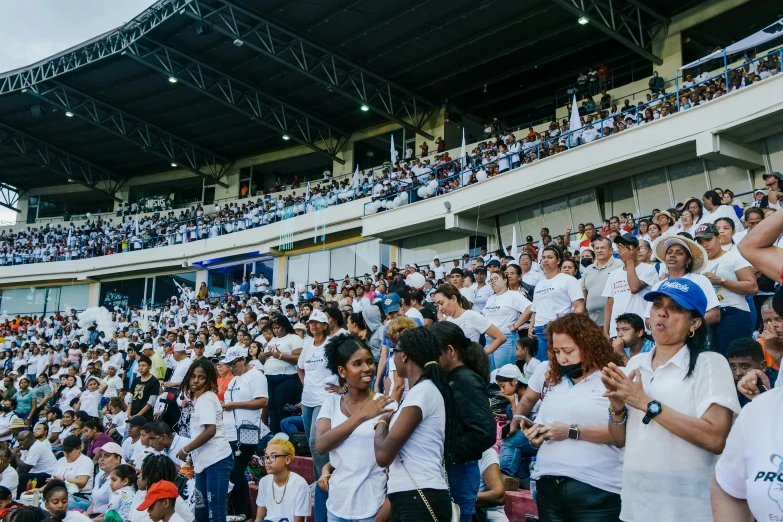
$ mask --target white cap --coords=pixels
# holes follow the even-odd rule
[[[528,382],[516,364],[505,364],[499,369],[495,375],[495,382],[497,382],[496,378],[499,376],[506,378],[512,378],[516,379],[524,384]]]
[[[187,349],[185,344],[183,343],[175,343],[173,346],[173,351],[176,352],[186,352]]]
[[[306,325],[300,322],[298,322],[294,324],[293,329],[296,330],[302,330],[306,331],[307,329]]]
[[[308,321],[315,321],[323,323],[328,323],[328,319],[325,313],[321,310],[315,309],[310,315]]]

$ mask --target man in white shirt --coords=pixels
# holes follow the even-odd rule
[[[726,218],[731,219],[734,223],[734,227],[735,231],[741,231],[744,227],[733,207],[722,204],[720,196],[715,191],[711,190],[705,193],[703,197],[703,201],[705,212],[700,224],[712,223],[721,218]]]
[[[434,264],[433,271],[435,272],[436,280],[444,280],[446,271],[445,267],[441,264],[439,258],[435,258],[433,261],[433,266]]]
[[[604,332],[610,337],[617,336],[616,318],[620,315],[626,313],[633,313],[641,317],[645,315],[647,304],[644,297],[658,280],[658,273],[653,265],[643,263],[639,256],[639,240],[629,232],[617,237],[615,241],[624,267],[610,273],[601,295],[607,299],[604,311]]]
[[[359,313],[367,307],[371,305],[370,301],[364,294],[364,288],[360,285],[356,285],[356,296],[353,300],[353,311]]]
[[[32,432],[28,431],[23,431],[17,436],[18,446],[11,451],[15,459],[17,471],[20,472],[19,477],[19,486],[16,493],[20,495],[26,490],[26,486],[29,481],[36,479],[38,484],[44,484],[46,480],[52,476],[56,468],[57,462],[50,445],[46,442],[36,440]]]
[[[176,456],[182,448],[192,441],[191,439],[172,432],[170,426],[164,422],[159,421],[150,424],[147,428],[147,438],[152,449],[152,453],[156,455],[166,455],[174,464],[178,472],[185,463]]]

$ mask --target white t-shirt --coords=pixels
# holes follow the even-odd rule
[[[95,476],[94,488],[91,494],[91,500],[93,507],[93,513],[105,513],[108,508],[108,504],[112,494],[110,483],[110,477],[106,475],[104,471],[99,470]]]
[[[123,382],[121,378],[117,374],[113,377],[109,377],[105,378],[102,382],[106,382],[107,386],[103,394],[104,397],[108,399],[113,398],[118,396],[118,391],[122,388]]]
[[[18,485],[19,479],[17,471],[9,465],[0,475],[0,486],[3,486],[9,489],[12,493],[15,498]]]
[[[623,483],[622,474],[623,450],[614,446],[570,439],[559,441],[544,441],[538,452],[533,478],[538,479],[543,476],[566,476],[608,492],[619,494]],[[555,422],[585,426],[606,426],[609,399],[603,396],[607,391],[600,378],[601,372],[595,371],[576,384],[564,378],[557,384],[548,388],[536,418],[536,423],[546,425]]]
[[[186,374],[193,362],[193,360],[189,358],[184,359],[176,362],[175,365],[174,371],[170,377],[169,382],[181,384]]]
[[[326,505],[330,513],[343,519],[355,520],[372,517],[379,511],[386,498],[386,469],[378,466],[374,458],[366,458],[374,453],[374,418],[361,423],[337,448],[329,452],[329,462],[335,469],[329,483],[330,495]],[[326,418],[331,420],[331,429],[335,428],[348,420],[340,408],[342,395],[330,394],[322,404],[318,419]],[[392,402],[386,408],[396,410],[397,404]],[[383,395],[374,394],[373,400]]]
[[[267,475],[260,479],[258,489],[257,506],[267,508],[265,519],[274,522],[279,522],[283,519],[293,521],[296,516],[307,517],[311,516],[311,502],[310,489],[304,478],[294,472],[290,472],[289,478],[286,486],[280,487],[275,483],[272,475]]]
[[[88,482],[84,487],[79,489],[79,493],[87,493],[92,492],[94,476],[94,463],[90,458],[85,455],[81,455],[72,463],[67,462],[65,457],[60,458],[57,462],[54,475],[62,478],[63,480],[68,479],[75,479],[80,476],[88,476]]]
[[[531,305],[530,301],[524,297],[522,293],[508,290],[501,295],[493,294],[487,301],[482,314],[493,323],[501,332],[506,333],[511,331],[515,322],[519,319],[520,315],[526,311]]]
[[[243,375],[234,377],[230,382],[224,394],[224,402],[246,402],[260,398],[268,398],[268,385],[266,377],[263,373],[251,370],[247,370]],[[229,441],[237,441],[237,428],[243,423],[250,423],[260,428],[260,437],[267,435],[270,430],[261,419],[261,409],[254,410],[244,409],[234,409],[223,412],[223,419],[227,437]]]
[[[635,294],[631,292],[628,282],[628,274],[624,267],[610,273],[602,293],[602,297],[613,298],[612,313],[609,326],[610,337],[615,337],[617,333],[616,318],[620,315],[627,313],[633,313],[644,318],[648,303],[643,298],[659,280],[657,272],[654,265],[642,263],[635,268],[636,274],[640,281],[647,284],[642,290]]]
[[[286,355],[292,354],[294,350],[303,348],[303,341],[297,334],[289,334],[281,338],[275,337],[263,348],[267,352],[272,352],[272,347],[276,346],[278,351]],[[264,365],[264,372],[268,375],[297,375],[296,367],[293,364],[280,360],[274,356],[267,359]]]
[[[41,441],[36,440],[21,458],[23,462],[31,467],[29,473],[36,474],[36,473],[53,475],[57,465],[57,460],[52,451],[51,446]]]
[[[324,389],[327,384],[338,385],[338,377],[331,372],[326,366],[327,362],[325,351],[325,346],[329,341],[329,337],[319,346],[314,346],[314,341],[312,337],[307,337],[303,343],[303,349],[296,365],[305,372],[302,394],[302,405],[308,407],[316,407],[321,405],[331,394]]]
[[[686,520],[690,522],[709,522],[713,520],[710,504],[710,485],[718,456],[706,450],[698,448],[673,434],[654,420],[646,425],[641,422],[646,412],[629,407],[623,468],[622,509],[620,517],[625,522],[646,522],[650,520]],[[652,360],[656,350],[636,355],[629,360],[624,370],[628,374],[635,369],[640,370],[645,393],[664,407],[695,418],[700,418],[713,403],[727,408],[736,414],[740,411],[736,388],[727,359],[716,352],[700,353],[692,376],[686,379],[690,351],[684,346],[676,355],[653,371]]]
[[[226,437],[222,414],[222,408],[215,392],[206,391],[193,402],[193,411],[190,418],[190,431],[191,439],[195,439],[203,432],[206,425],[216,425],[215,435],[205,444],[191,453],[195,472],[199,473],[209,466],[231,455],[231,448]]]
[[[733,426],[715,469],[715,477],[721,488],[732,497],[746,500],[755,519],[761,521],[781,520],[783,513],[783,490],[781,486],[783,461],[783,439],[779,436],[783,429],[783,389],[773,389],[755,399],[743,408]]]
[[[709,212],[705,209],[704,213],[705,215],[699,224],[712,223],[721,218],[730,218],[734,223],[734,230],[743,230],[744,226],[732,206],[724,205],[719,205],[713,212]]]
[[[467,337],[474,342],[478,342],[481,335],[487,331],[492,325],[489,319],[479,313],[472,310],[465,310],[462,315],[456,318],[452,317],[446,317],[447,321],[457,324],[462,330],[466,337]]]
[[[534,357],[530,361],[524,364],[523,370],[523,374],[529,381],[537,368],[538,368],[542,361]]]
[[[439,391],[428,378],[412,387],[391,420],[389,428],[391,430],[398,419],[401,412],[408,407],[419,407],[422,413],[422,420],[400,451],[399,455],[388,468],[388,493],[416,490],[407,472],[415,478],[420,489],[429,488],[443,490],[447,489],[444,470],[442,464],[444,448],[446,415],[444,401]],[[408,472],[403,467],[401,461],[405,463]]]
[[[86,390],[82,392],[80,399],[80,410],[83,411],[92,417],[97,418],[99,414],[99,406],[102,396],[102,394],[97,390],[93,392]]]
[[[542,279],[536,286],[531,310],[535,313],[535,326],[544,326],[555,319],[572,311],[574,301],[584,299],[583,291],[578,281],[573,277],[564,273],[559,273],[550,279]]]
[[[499,458],[497,453],[494,448],[490,448],[485,450],[479,462],[480,476],[480,484],[478,492],[485,492],[487,489],[483,475],[488,468],[494,464],[499,466]],[[489,522],[509,522],[509,520],[505,513],[503,505],[489,508],[484,508]]]
[[[714,260],[708,261],[703,272],[713,272],[717,277],[726,279],[728,281],[739,281],[736,272],[740,269],[753,266],[742,257],[737,248],[733,248]],[[721,285],[712,285],[714,293],[718,299],[721,307],[732,307],[749,312],[749,306],[744,296],[731,291]]]
[[[684,276],[684,278],[696,283],[705,294],[707,301],[707,306],[705,312],[721,305],[718,300],[712,285],[706,277],[700,274],[689,273]],[[647,302],[647,305],[644,318],[649,318],[652,305],[652,302]],[[661,286],[662,281],[657,281],[650,291],[655,291]],[[662,263],[661,267],[666,267]]]
[[[486,305],[488,300],[494,295],[494,292],[489,284],[485,284],[485,285],[479,289],[477,283],[473,285],[474,290],[474,294],[472,310],[481,313]]]
[[[0,432],[7,431],[12,421],[18,417],[12,412],[0,414]],[[0,437],[0,441],[10,441],[14,435],[10,434]]]

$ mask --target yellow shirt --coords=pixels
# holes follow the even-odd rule
[[[152,368],[151,372],[156,378],[162,382],[165,378],[167,367],[165,362],[161,355],[155,352],[151,358],[152,364]]]

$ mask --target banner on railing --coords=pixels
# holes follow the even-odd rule
[[[283,208],[280,212],[282,212],[280,226],[281,226],[279,250],[289,250],[293,248],[293,219],[296,215],[296,205]]]

